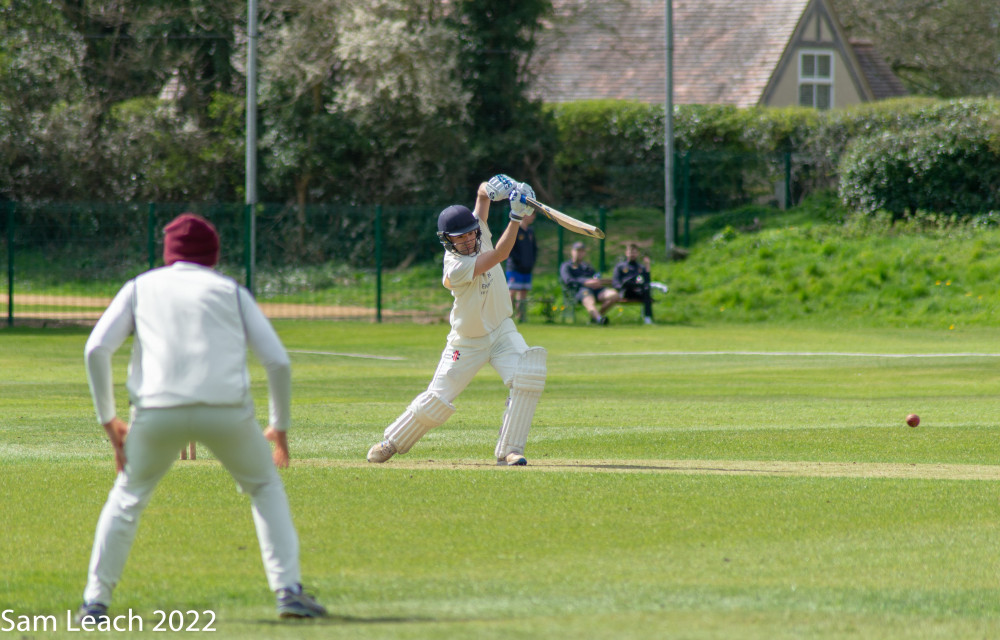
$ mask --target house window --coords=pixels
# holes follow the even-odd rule
[[[831,53],[816,51],[804,51],[799,53],[799,105],[822,109],[830,109],[833,105],[833,57]]]

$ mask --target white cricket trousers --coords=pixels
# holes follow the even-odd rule
[[[488,363],[498,372],[505,385],[510,386],[512,382],[521,356],[528,350],[528,346],[522,335],[518,332],[512,319],[507,318],[488,335],[476,338],[463,338],[453,334],[449,335],[448,343],[443,351],[436,370],[427,390],[437,395],[446,402],[452,402],[467,387],[479,370]]]
[[[140,517],[158,483],[178,457],[180,451],[189,441],[196,440],[205,445],[231,474],[241,491],[249,496],[267,580],[272,591],[300,583],[299,548],[286,493],[272,458],[271,448],[254,416],[253,407],[186,406],[173,408],[133,410],[131,426],[125,442],[126,467],[117,478],[98,519],[83,602],[110,604],[113,590],[121,576],[136,533]]]

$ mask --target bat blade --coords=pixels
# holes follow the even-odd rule
[[[598,228],[559,211],[533,198],[528,197],[522,194],[521,199],[523,203],[527,204],[552,220],[561,226],[576,233],[598,239],[603,239],[605,236],[604,232]]]

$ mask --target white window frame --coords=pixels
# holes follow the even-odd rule
[[[835,103],[834,88],[835,59],[834,51],[825,49],[803,49],[798,52],[798,100],[800,106],[810,106],[814,108],[821,108],[832,109]],[[805,56],[813,56],[817,61],[821,57],[828,58],[830,72],[828,77],[816,76],[805,76],[803,72]],[[816,88],[820,86],[829,86],[829,107],[816,107]],[[802,105],[802,88],[806,85],[812,87],[812,104]]]

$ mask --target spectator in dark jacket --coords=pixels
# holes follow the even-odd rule
[[[644,256],[640,259],[640,252],[637,244],[633,242],[628,242],[625,248],[625,258],[615,266],[612,279],[612,284],[617,291],[622,300],[633,301],[640,301],[643,305],[643,319],[646,324],[653,324],[650,272],[650,257]]]
[[[526,320],[528,294],[532,288],[532,272],[535,265],[538,251],[534,230],[531,226],[536,215],[533,209],[530,214],[524,216],[521,221],[516,240],[508,259],[506,266],[507,279],[512,305],[520,323]]]

